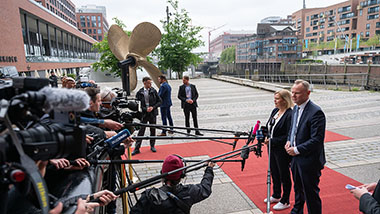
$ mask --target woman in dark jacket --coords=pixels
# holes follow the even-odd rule
[[[287,153],[284,147],[286,143],[291,124],[292,112],[293,103],[291,99],[291,93],[286,90],[280,90],[274,94],[274,99],[275,107],[272,112],[268,121],[267,126],[269,134],[269,139],[266,139],[265,144],[271,143],[270,167],[273,183],[273,194],[270,198],[270,203],[278,203],[272,208],[275,210],[282,210],[290,207],[289,199],[291,188],[291,182],[289,166],[290,165],[291,157]],[[283,190],[281,197],[281,185]],[[267,199],[263,200],[266,204]]]

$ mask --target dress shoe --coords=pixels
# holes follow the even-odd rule
[[[168,131],[168,134],[174,134],[174,132],[172,131]]]
[[[157,136],[167,136],[166,133],[162,133]]]
[[[132,155],[133,156],[140,153],[140,150],[136,149],[131,153]]]
[[[195,135],[202,136],[203,136],[203,134],[199,132],[196,132]]]
[[[151,151],[153,152],[157,152],[158,151],[154,148],[156,147],[151,147]]]

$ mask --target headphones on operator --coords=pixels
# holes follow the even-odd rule
[[[178,157],[182,162],[185,168],[187,165],[186,166],[186,161],[182,156],[175,154],[171,154],[174,156]],[[181,179],[186,177],[186,169],[185,169],[181,171],[180,179],[181,177]],[[160,174],[162,174],[162,168],[160,171]]]

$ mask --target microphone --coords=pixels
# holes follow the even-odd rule
[[[48,111],[52,110],[63,111],[83,111],[89,108],[90,98],[87,93],[81,90],[74,89],[54,88],[49,87],[45,87],[37,92],[33,92],[45,96],[44,108]],[[33,93],[32,91],[27,93]]]
[[[241,166],[241,171],[243,171],[245,166],[245,162],[247,158],[248,160],[249,155],[249,151],[250,153],[248,146],[246,145],[245,144],[242,148],[241,154],[240,155],[242,159]]]
[[[104,141],[106,143],[107,143],[110,148],[113,148],[119,145],[123,141],[131,135],[128,129],[125,129],[121,131],[116,135]]]
[[[252,134],[253,132],[253,135],[256,135],[256,133],[260,126],[260,122],[261,124],[260,120],[257,120],[256,126],[255,124]]]

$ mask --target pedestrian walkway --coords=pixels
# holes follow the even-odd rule
[[[327,161],[327,166],[349,177],[362,183],[374,182],[380,178],[379,158],[380,150],[380,131],[380,93],[364,91],[356,92],[346,92],[316,89],[311,95],[311,100],[320,105],[326,114],[328,130],[353,138],[354,139],[329,143],[325,145]],[[270,92],[249,87],[210,79],[194,79],[189,81],[196,85],[199,93],[198,108],[199,127],[206,128],[247,131],[259,120],[266,122],[273,107],[273,92]],[[192,213],[231,213],[235,212],[248,213],[258,212],[253,204],[248,203],[244,194],[237,194],[237,187],[232,183],[222,183],[214,185],[215,190],[207,202],[198,204],[192,209]],[[175,125],[184,126],[184,116],[177,95],[179,85],[183,83],[179,80],[168,80],[172,88],[172,97],[173,101],[172,114]],[[219,208],[220,204],[225,204],[234,207],[236,201],[242,201],[243,209],[230,210],[224,211]],[[232,205],[228,204],[229,196],[226,192],[234,192],[236,196],[240,195]],[[188,142],[184,140],[176,140],[174,141],[162,141],[156,143],[159,145]],[[106,83],[112,87],[120,87],[122,83]],[[138,174],[142,175],[146,172],[136,170]],[[156,120],[161,123],[159,116]],[[143,142],[143,146],[149,143]]]

